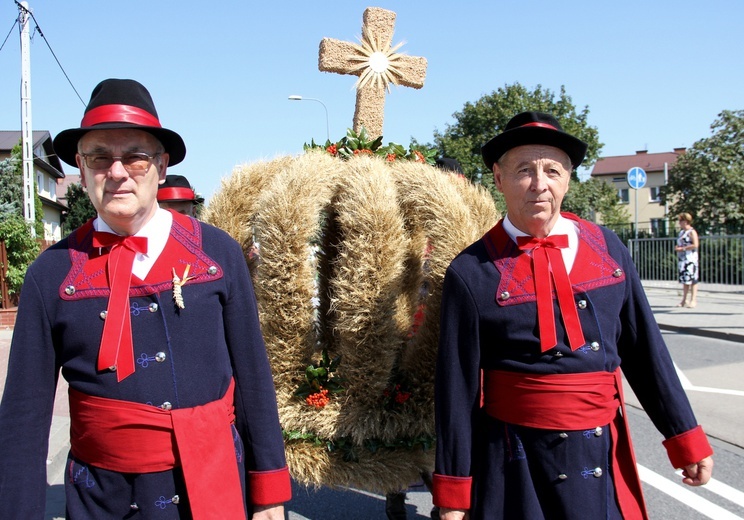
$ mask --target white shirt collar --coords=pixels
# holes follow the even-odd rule
[[[158,258],[164,249],[170,234],[173,218],[171,212],[158,208],[155,214],[134,236],[143,237],[148,238],[148,252],[144,254],[139,253],[136,255],[132,271],[134,275],[143,280]],[[94,230],[116,234],[106,222],[99,215],[93,222]]]
[[[572,267],[575,260],[578,249],[578,224],[571,220],[559,215],[555,224],[547,236],[562,234],[568,235],[569,244],[568,248],[561,249],[562,254],[567,271],[570,273]],[[516,228],[510,220],[507,213],[503,219],[503,227],[508,236],[516,243],[519,236],[530,236]]]

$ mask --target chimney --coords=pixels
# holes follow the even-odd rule
[[[647,154],[648,152],[648,150],[639,150],[635,152],[637,153],[635,154],[640,155]]]
[[[675,154],[680,155],[685,153],[686,149],[685,147],[681,147],[677,148],[674,148],[673,150]]]

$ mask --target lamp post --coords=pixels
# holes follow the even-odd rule
[[[326,106],[321,100],[314,98],[309,98],[298,95],[290,95],[288,98],[289,100],[302,101],[304,100],[315,101],[321,104],[325,110],[326,122],[327,136],[327,140],[330,141],[329,120],[328,115],[328,111]]]

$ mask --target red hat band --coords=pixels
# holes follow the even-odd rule
[[[533,122],[522,125],[520,126],[523,127],[536,127],[545,128],[557,131],[559,130],[556,127],[549,124],[538,122]]]
[[[109,123],[113,122],[122,123],[131,123],[137,125],[161,128],[161,124],[157,118],[148,112],[135,106],[118,104],[111,104],[96,107],[86,112],[81,122],[81,127],[85,128],[104,123]]]
[[[195,201],[195,194],[193,189],[182,187],[166,187],[158,189],[157,199],[159,202],[166,201],[184,200]]]

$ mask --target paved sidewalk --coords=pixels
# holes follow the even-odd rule
[[[744,343],[744,288],[727,288],[719,286],[706,288],[705,284],[701,284],[696,308],[676,307],[681,298],[681,288],[679,284],[670,282],[645,282],[644,286],[656,318],[662,329],[710,337]],[[67,401],[67,385],[60,376],[50,437],[49,453],[47,461],[49,490],[47,504],[47,519],[64,518],[64,467],[69,446],[69,411]],[[8,330],[0,330],[0,396],[4,385],[12,332]]]

